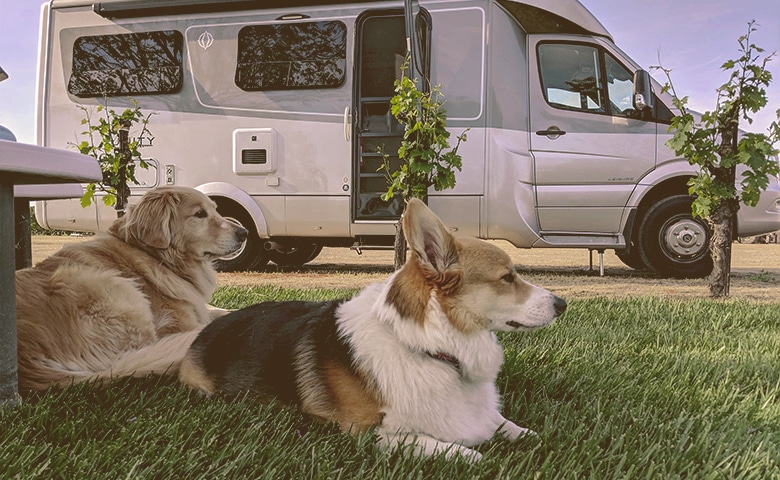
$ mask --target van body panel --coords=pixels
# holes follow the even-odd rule
[[[533,160],[528,151],[528,132],[512,130],[491,129],[489,148],[489,156],[492,160],[487,179],[487,191],[485,231],[481,236],[485,238],[505,239],[517,246],[532,245],[540,236],[535,204],[536,204],[535,189],[533,183]]]
[[[737,223],[739,235],[745,237],[757,235],[762,235],[775,229],[780,221],[780,185],[775,182],[770,182],[768,188],[761,196],[756,206],[749,208],[740,208],[737,214]]]
[[[616,208],[610,205],[620,204],[619,214],[623,212],[622,206],[634,189],[633,185],[600,185],[597,190],[591,185],[568,185],[550,186],[538,192],[538,201],[545,206],[539,208],[543,231],[561,231],[584,232],[588,231],[617,233],[621,231],[619,220],[615,223],[615,214]],[[573,207],[571,198],[581,197],[581,202]],[[588,214],[583,214],[583,209],[587,209]],[[590,215],[591,210],[595,215]]]
[[[82,208],[80,204],[80,199],[62,199],[60,200],[45,200],[35,202],[36,219],[41,226],[51,229],[75,230],[80,231],[100,231],[96,208]],[[117,216],[114,212],[114,220]]]
[[[287,195],[285,199],[285,235],[293,237],[350,237],[349,226],[350,222],[349,213],[349,204],[350,200],[348,196],[331,197],[321,196],[301,196]]]

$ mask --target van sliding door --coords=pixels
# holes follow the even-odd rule
[[[398,196],[387,202],[380,198],[387,189],[386,173],[381,168],[386,158],[391,170],[399,168],[400,163],[397,154],[404,131],[392,115],[390,109],[390,100],[394,93],[394,80],[400,77],[406,54],[405,24],[402,10],[369,11],[357,21],[355,100],[354,137],[353,157],[354,163],[353,216],[354,220],[396,220],[403,210],[402,199]],[[421,57],[425,62],[429,62],[430,56],[425,52]],[[430,22],[429,17],[421,15],[422,22]]]

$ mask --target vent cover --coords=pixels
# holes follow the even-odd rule
[[[277,141],[278,133],[272,128],[254,128],[250,129],[238,129],[233,131],[233,171],[238,175],[272,175],[276,172]]]
[[[265,165],[267,162],[267,149],[243,149],[241,153],[241,163],[247,165],[245,164],[254,165]]]

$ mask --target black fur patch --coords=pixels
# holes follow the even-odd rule
[[[325,340],[320,334],[335,335],[335,311],[342,301],[314,302],[289,301],[260,303],[228,314],[215,320],[204,328],[190,348],[199,360],[206,376],[213,381],[217,390],[229,394],[250,391],[263,395],[272,395],[284,401],[293,402],[297,400],[296,375],[293,369],[295,357],[300,345],[310,342],[319,344]]]

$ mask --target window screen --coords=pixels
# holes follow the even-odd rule
[[[245,26],[238,33],[238,60],[235,78],[235,82],[238,87],[247,91],[284,90],[310,88],[337,88],[344,82],[346,69],[346,26],[342,22],[332,21],[286,24]]]
[[[183,79],[182,60],[183,35],[179,32],[171,30],[140,33],[80,37],[75,41],[73,51],[73,66],[67,90],[76,96],[85,97],[109,95],[127,95],[169,93],[177,92],[181,88]]]

